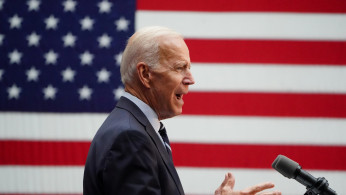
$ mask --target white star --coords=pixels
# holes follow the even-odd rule
[[[96,73],[97,77],[98,77],[98,81],[99,83],[103,82],[107,83],[105,82],[109,82],[109,78],[111,74],[111,72],[106,70],[107,69],[103,68],[101,70]]]
[[[117,26],[117,31],[127,31],[130,23],[130,20],[125,19],[127,18],[122,17],[121,18],[115,21],[115,25]]]
[[[120,66],[122,58],[123,52],[119,52],[121,53],[115,55],[114,58],[116,62],[117,65]]]
[[[80,21],[81,26],[82,30],[92,30],[93,28],[94,20],[87,16],[85,17],[81,20]]]
[[[2,34],[0,34],[0,45],[2,45],[3,41],[5,36]]]
[[[4,73],[4,70],[0,69],[0,82],[2,79],[2,77]]]
[[[44,94],[44,99],[55,99],[56,94],[57,92],[57,88],[53,87],[52,85],[48,85],[47,87],[42,90]]]
[[[69,67],[67,68],[63,71],[61,73],[63,77],[63,82],[68,82],[66,81],[72,82],[74,81],[74,77],[76,73],[76,72]]]
[[[40,73],[40,71],[36,69],[34,68],[36,67],[31,67],[31,69],[27,70],[26,73],[27,77],[27,81],[38,81],[38,77]]]
[[[21,93],[21,88],[16,86],[16,84],[14,84],[9,88],[7,88],[8,95],[8,99],[18,99],[19,97],[20,91]]]
[[[40,1],[36,0],[29,0],[28,2],[27,0],[28,10],[30,11],[34,10],[32,11],[38,11],[39,9]]]
[[[57,25],[59,21],[59,19],[54,17],[52,14],[50,17],[49,15],[49,17],[45,19],[46,27],[46,29],[54,29],[54,31],[57,27]]]
[[[77,4],[77,2],[72,0],[67,0],[63,2],[64,10],[66,12],[70,11],[73,12],[75,11],[75,7]]]
[[[36,34],[36,32],[32,32],[28,37],[27,35],[28,45],[29,46],[37,46],[39,45],[40,37],[41,39],[40,35]]]
[[[111,10],[112,3],[107,1],[108,0],[103,0],[102,2],[98,3],[99,8],[99,12],[102,13],[109,13]]]
[[[69,32],[69,33],[64,36],[62,37],[64,38],[62,38],[64,42],[64,46],[66,47],[71,46],[69,47],[73,47],[75,46],[76,36],[75,36]]]
[[[125,92],[123,87],[119,86],[117,89],[113,90],[114,95],[116,100],[119,100],[122,95],[123,97],[123,95]]]
[[[45,54],[44,55],[45,60],[46,58],[46,62],[47,66],[49,64],[56,64],[58,56],[58,53],[56,53],[52,50],[50,50],[50,51]]]
[[[85,51],[84,53],[80,55],[81,63],[83,65],[90,65],[92,64],[93,56],[94,58],[93,53],[92,55],[89,51]]]
[[[3,0],[0,0],[0,10],[2,10],[4,2]]]
[[[15,15],[8,20],[10,24],[10,25],[11,30],[13,28],[17,28],[17,29],[21,28],[21,24],[23,19],[16,14],[17,15]]]
[[[10,64],[15,64],[13,63],[20,64],[22,55],[23,54],[19,52],[15,49],[14,51],[8,54],[8,56],[10,59]]]
[[[103,48],[106,48],[110,47],[110,44],[112,40],[112,38],[106,34],[101,35],[103,36],[98,37],[99,47],[101,48],[105,47]]]
[[[78,91],[78,92],[80,95],[80,100],[86,99],[84,100],[90,100],[91,96],[91,95],[93,91],[92,89],[85,85],[84,84],[83,88],[79,88]]]

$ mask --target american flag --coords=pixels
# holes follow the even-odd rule
[[[116,103],[123,90],[120,80],[119,63],[127,38],[138,28],[151,25],[167,26],[183,34],[190,50],[192,69],[196,82],[190,89],[190,93],[184,97],[183,115],[163,121],[171,138],[174,161],[187,194],[212,194],[222,181],[224,173],[232,171],[236,178],[236,190],[264,181],[272,181],[283,194],[303,194],[306,190],[298,182],[286,179],[270,167],[277,154],[283,154],[294,160],[316,177],[325,177],[338,194],[346,194],[346,96],[346,1],[340,0],[211,0],[169,1],[147,0],[130,1],[100,0],[90,1],[65,0],[59,1],[27,0],[0,0],[0,194],[82,194],[83,167],[90,142],[96,131]]]

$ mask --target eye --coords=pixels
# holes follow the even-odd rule
[[[175,70],[179,72],[184,70],[184,66],[179,66],[175,67]]]
[[[178,72],[181,72],[186,71],[191,68],[190,67],[188,64],[182,63],[183,64],[178,64],[175,66],[175,70]]]

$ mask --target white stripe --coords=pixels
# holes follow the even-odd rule
[[[286,118],[248,117],[214,116],[192,116],[184,115],[168,119],[163,121],[168,131],[169,138],[173,142],[190,142],[213,143],[258,143],[291,144],[342,145],[346,145],[346,119],[316,118]],[[46,113],[42,114],[36,113],[17,113],[7,112],[5,113],[0,113],[0,139],[17,139],[50,140],[91,140],[98,129],[108,114],[60,114]]]
[[[191,70],[196,83],[189,88],[193,91],[251,91],[256,92],[260,91],[281,92],[292,92],[315,93],[346,93],[346,66],[336,66],[288,65],[272,65],[260,64],[256,65],[248,64],[210,64],[194,63]]]
[[[80,166],[69,167],[39,166],[0,166],[0,193],[64,193],[82,193],[83,173],[84,167]]]
[[[313,39],[336,40],[346,40],[346,14],[323,14],[275,13],[225,12],[221,13],[213,12],[184,12],[140,11],[136,11],[136,30],[146,26],[159,25],[169,27],[181,33],[187,38],[212,38],[263,39],[300,39],[309,40]]]
[[[83,166],[63,167],[59,166],[55,167],[17,166],[0,166],[0,193],[69,193],[82,194],[83,170]],[[247,187],[258,183],[270,181],[276,184],[276,189],[281,191],[285,194],[303,194],[305,190],[303,186],[294,180],[290,180],[282,176],[274,170],[268,169],[240,169],[192,168],[187,168],[179,167],[177,170],[185,190],[186,194],[213,194],[214,190],[220,185],[226,172],[232,172],[236,179],[235,190],[243,189]],[[344,184],[346,177],[346,171],[309,171],[314,177],[325,177],[329,182],[330,186],[340,194],[346,194],[346,187]]]
[[[169,136],[172,142],[212,143],[248,143],[281,144],[298,144],[321,145],[346,145],[346,119],[332,119],[310,118],[281,118],[277,117],[273,118],[259,117],[252,117],[206,116],[191,116],[185,115],[166,120],[163,122],[166,127]]]
[[[31,113],[9,112],[0,112],[0,139],[30,139],[34,140],[38,139],[49,140],[91,140],[100,126],[106,118],[108,114],[79,113]]]

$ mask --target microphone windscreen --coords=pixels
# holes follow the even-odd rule
[[[272,167],[279,172],[284,176],[291,179],[296,177],[296,172],[300,167],[298,163],[288,158],[287,157],[282,155],[278,155],[277,157],[272,164]]]

